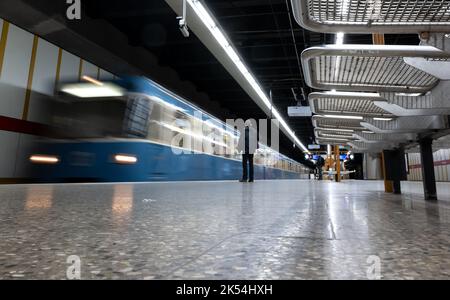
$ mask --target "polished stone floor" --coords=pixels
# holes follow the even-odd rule
[[[382,181],[348,181],[341,183],[305,181],[260,181],[254,183],[220,182],[127,184],[43,185],[0,186],[0,279],[65,279],[69,264],[67,258],[73,255],[80,257],[81,279],[358,279],[375,278],[379,275],[383,279],[415,279],[450,278],[450,184],[439,184],[441,201],[428,203],[422,200],[421,183],[403,183],[404,195],[384,194]]]

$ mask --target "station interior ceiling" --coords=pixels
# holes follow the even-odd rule
[[[247,0],[241,1],[210,0],[206,3],[236,48],[267,93],[271,90],[274,104],[282,114],[296,134],[304,144],[310,144],[314,142],[313,126],[309,117],[287,117],[287,107],[297,105],[308,106],[307,95],[314,91],[306,85],[303,78],[300,54],[306,48],[318,45],[334,43],[335,35],[310,32],[300,27],[292,16],[291,2],[287,0],[265,0],[261,1]],[[130,38],[129,42],[135,46],[143,47],[158,57],[160,63],[177,71],[182,79],[191,81],[198,89],[206,94],[227,112],[227,116],[232,115],[241,118],[265,118],[264,114],[218,61],[194,35],[186,39],[180,34],[175,20],[176,16],[164,1],[133,1],[125,6],[117,1],[108,6],[111,1],[89,1],[86,6],[86,11],[91,18],[105,20],[113,25]],[[386,44],[418,45],[419,41],[417,35],[386,35]],[[344,43],[357,44],[372,44],[372,35],[348,35]],[[293,148],[288,144],[287,149]]]
[[[65,30],[49,33],[45,37],[66,48],[82,52],[93,59],[106,56],[99,52],[108,48],[126,64],[132,65],[118,70],[118,60],[104,59],[105,68],[118,72],[141,73],[157,81],[163,81],[168,88],[172,89],[207,111],[222,119],[233,118],[266,118],[265,114],[254,102],[194,34],[187,39],[180,33],[176,14],[165,1],[148,1],[132,0],[128,1],[110,0],[84,1],[82,7],[84,20],[79,24],[58,18],[66,8],[65,1],[53,0],[34,1],[30,0],[5,0],[2,5],[6,8],[8,2],[13,2],[19,11],[21,4],[53,18],[65,26]],[[308,106],[307,95],[315,90],[308,87],[304,81],[299,56],[304,49],[314,46],[335,43],[335,35],[310,32],[299,26],[293,17],[290,0],[241,0],[237,1],[209,0],[206,3],[248,66],[267,93],[272,90],[274,105],[281,113],[300,140],[306,145],[314,142],[314,132],[310,117],[287,117],[287,107],[297,105]],[[385,44],[418,45],[419,40],[416,34],[385,35]],[[302,152],[293,148],[292,142],[282,134],[280,142],[280,151],[300,161],[304,160]],[[345,44],[372,44],[372,35],[346,35]],[[81,46],[72,42],[64,31],[69,30],[71,34],[84,38],[100,47],[87,49],[86,43]],[[165,80],[158,68],[163,68],[179,80]],[[32,24],[29,20],[34,19],[27,14],[27,21],[20,25],[35,30],[38,20]],[[124,51],[124,46],[139,52],[140,57],[133,62],[131,51]],[[145,58],[155,61],[154,65],[144,63]],[[20,23],[20,12],[16,11],[17,19]]]

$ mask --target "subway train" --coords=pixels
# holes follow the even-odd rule
[[[68,83],[62,84],[51,108],[51,137],[40,142],[33,149],[29,156],[33,179],[42,182],[137,182],[162,181],[236,180],[241,177],[242,167],[237,147],[239,136],[238,130],[217,119],[163,87],[145,77],[126,77],[109,82],[101,82],[91,78],[85,78],[86,82]],[[255,179],[305,179],[309,177],[309,169],[297,162],[260,143],[259,148],[255,154]]]

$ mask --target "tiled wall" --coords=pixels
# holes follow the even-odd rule
[[[40,122],[44,119],[46,111],[43,104],[46,95],[52,95],[57,81],[78,80],[81,76],[86,75],[102,80],[112,79],[114,75],[40,38],[5,21],[0,18],[0,118],[4,117],[11,118],[25,122]],[[2,120],[0,124],[0,179],[20,178],[23,174],[19,171],[27,158],[22,154],[24,147],[35,137],[17,132],[4,125],[8,121]]]

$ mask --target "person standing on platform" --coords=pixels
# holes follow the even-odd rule
[[[318,180],[323,180],[323,167],[325,163],[325,162],[324,158],[320,155],[318,155],[318,158],[316,164],[317,169],[318,173]]]
[[[250,120],[247,120],[243,129],[241,133],[239,138],[238,149],[242,154],[242,162],[243,174],[240,182],[254,182],[254,154],[258,148],[258,136],[257,131]]]

